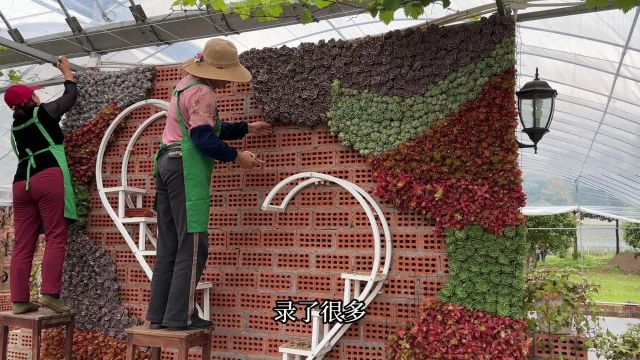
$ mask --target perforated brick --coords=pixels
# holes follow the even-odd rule
[[[242,252],[240,256],[241,260],[241,268],[273,268],[273,256],[271,253],[259,252]]]
[[[256,231],[228,231],[228,247],[231,249],[236,249],[253,248],[258,246],[259,244],[260,233]]]
[[[295,231],[291,230],[290,231],[284,230],[262,230],[261,233],[261,246],[269,248],[291,248],[295,246],[296,240],[296,235]]]
[[[296,210],[298,211],[289,211],[282,213],[276,213],[276,228],[309,228],[311,224],[312,217],[310,211]]]
[[[246,82],[248,83],[235,83],[236,87],[236,92],[240,94],[252,94],[253,92],[252,88],[251,87],[250,82]]]
[[[253,150],[257,150],[259,156],[261,150],[274,150],[277,146],[277,138],[276,134],[269,134],[271,135],[249,136],[245,138],[245,143],[246,149],[251,151]]]
[[[275,321],[273,318],[275,313],[269,314],[248,314],[247,329],[250,331],[260,332],[275,333],[280,333],[280,323]]]
[[[437,276],[435,277],[431,277],[421,278],[420,280],[421,292],[423,296],[427,297],[431,297],[436,296],[446,281],[446,279],[442,277]]]
[[[337,165],[352,165],[361,164],[366,162],[366,158],[365,158],[356,151],[352,149],[341,149],[336,151]]]
[[[331,166],[335,166],[335,150],[316,150],[310,151],[303,152],[299,154],[300,162],[301,167],[309,167],[318,168]]]
[[[137,302],[139,299],[139,288],[125,288],[121,287],[119,290],[120,295],[120,299],[125,302]]]
[[[389,323],[376,321],[372,321],[364,320],[362,323],[363,332],[363,336],[365,341],[386,342],[390,335],[395,334],[395,329],[393,326],[389,326]]]
[[[288,322],[283,325],[283,329],[286,334],[292,336],[298,336],[306,338],[310,338],[311,336],[312,324],[307,324],[301,321],[297,321],[295,322]]]
[[[221,98],[235,95],[238,93],[237,89],[240,84],[238,83],[233,82],[231,83],[230,83],[226,86],[222,88],[216,89],[214,90],[217,97]]]
[[[310,257],[308,253],[286,253],[282,254],[277,254],[277,268],[300,269],[308,269],[310,266]]]
[[[212,181],[211,185],[213,191],[218,190],[241,190],[243,183],[243,174],[232,174],[225,172],[216,172],[215,170],[212,176]]]
[[[214,288],[210,296],[211,306],[214,308],[236,308],[238,304],[237,303],[237,296],[236,292],[224,292],[218,289]]]
[[[373,262],[374,258],[373,255],[367,254],[356,254],[355,257],[355,262],[354,271],[361,273],[362,272],[366,273],[370,273],[373,269]],[[380,269],[383,269],[383,262],[380,263]]]
[[[416,296],[416,292],[417,280],[415,277],[403,276],[389,276],[386,280],[384,284],[383,290],[385,294],[394,296],[411,297]]]
[[[224,286],[233,288],[238,287],[256,287],[256,274],[252,273],[224,273]]]
[[[437,273],[439,269],[438,255],[402,255],[400,256],[396,256],[394,260],[394,268],[397,272],[401,272],[420,274],[420,275]]]
[[[212,248],[215,249],[223,248],[227,246],[227,233],[226,231],[218,230],[209,230],[208,234],[210,248],[210,252]]]
[[[447,274],[449,273],[449,267],[448,260],[445,253],[444,255],[440,255],[440,258],[441,272]]]
[[[238,268],[240,263],[239,262],[239,250],[226,250],[222,251],[218,251],[209,254],[207,261],[207,267],[214,268]]]
[[[222,329],[235,330],[239,330],[241,327],[241,315],[232,310],[230,311],[228,310],[223,312],[221,311],[213,311],[211,315],[211,321],[218,327]]]
[[[217,229],[232,228],[238,226],[238,213],[229,211],[227,212],[215,211],[211,211],[210,215],[209,228],[212,229]]]
[[[259,287],[263,289],[274,290],[289,290],[293,288],[293,276],[288,274],[272,273],[261,273],[259,276]]]
[[[296,168],[298,164],[297,161],[297,157],[295,152],[270,152],[260,154],[259,158],[265,162],[263,166],[265,170],[272,169]],[[272,186],[276,186],[276,183],[273,183]]]
[[[244,310],[256,310],[267,311],[272,309],[275,305],[275,299],[273,295],[267,293],[241,292],[239,295],[239,307]]]
[[[434,251],[443,252],[446,250],[446,240],[444,236],[439,236],[433,233],[429,234],[424,233],[422,239],[422,248],[426,250],[430,250]]]
[[[320,232],[316,230],[311,231],[299,231],[299,241],[300,247],[305,248],[310,248],[325,249],[333,247],[334,240],[335,238],[335,234],[330,232]]]
[[[354,360],[363,360],[380,359],[384,359],[384,346],[378,346],[376,347],[372,346],[354,345],[344,344],[344,353],[345,359]]]
[[[576,338],[572,336],[551,335],[541,334],[536,334],[534,337],[534,348],[533,355],[539,358],[545,359],[556,358],[561,358],[569,360],[586,360],[588,357],[588,352],[585,345],[586,339],[582,338]]]
[[[318,145],[341,145],[341,143],[339,139],[335,136],[331,134],[328,128],[321,128],[316,131],[317,137],[317,141]]]
[[[278,139],[278,146],[282,148],[292,147],[298,149],[304,148],[313,145],[313,132],[311,131],[298,130],[294,132],[283,132],[279,134]]]
[[[239,336],[235,336],[231,337],[230,342],[230,346],[231,350],[239,352],[244,354],[251,353],[255,354],[257,353],[259,354],[264,352],[264,345],[262,337],[246,336],[243,335]]]
[[[172,66],[170,67],[156,67],[155,79],[155,83],[163,83],[167,82],[172,83],[177,83],[186,73],[178,67]]]
[[[357,185],[361,187],[376,185],[375,179],[373,177],[373,172],[371,168],[360,168],[352,170],[352,181]]]
[[[220,113],[229,114],[240,114],[244,113],[245,101],[245,96],[230,96],[226,97],[220,98],[216,100],[216,105],[217,109]]]
[[[383,318],[394,317],[396,314],[396,308],[397,304],[388,301],[384,301],[376,299],[367,306],[366,310],[367,312],[366,319],[375,318]]]
[[[332,293],[335,286],[335,277],[330,275],[318,275],[302,274],[297,276],[297,287],[298,291],[307,291],[317,293]]]
[[[150,282],[149,279],[142,269],[136,268],[130,268],[128,272],[128,281],[134,283],[140,283],[147,284]]]
[[[373,238],[371,231],[354,231],[346,232],[340,231],[336,233],[337,246],[338,248],[353,249],[368,249],[373,248],[374,243]]]
[[[297,205],[303,208],[308,208],[335,207],[335,199],[336,193],[332,190],[325,190],[316,189],[312,190],[306,190],[297,195],[296,201]]]
[[[213,351],[227,351],[229,348],[229,337],[228,335],[218,334],[213,334],[212,337],[212,342],[211,346]]]
[[[344,272],[349,271],[353,269],[353,260],[351,256],[344,255],[326,254],[316,254],[315,265],[316,269],[320,270],[324,270],[330,272]]]
[[[395,226],[403,227],[418,228],[430,227],[434,226],[434,223],[424,215],[418,214],[417,213],[399,212],[396,216],[396,221]]]
[[[270,212],[258,211],[243,211],[241,215],[241,224],[243,227],[256,228],[271,228],[275,227],[275,214]]]
[[[421,301],[421,299],[415,299],[413,302],[407,301],[400,303],[396,305],[396,313],[398,318],[403,319],[414,319],[419,308],[418,301]]]
[[[314,227],[320,229],[338,229],[348,227],[350,223],[351,214],[349,212],[341,211],[331,211],[319,210],[314,212]]]

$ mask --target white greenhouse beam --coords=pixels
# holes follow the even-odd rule
[[[617,9],[610,4],[600,7],[593,9],[589,8],[582,4],[574,6],[570,6],[547,10],[526,13],[522,13],[517,15],[517,21],[522,22],[546,19],[590,13],[612,10],[616,10]]]
[[[85,44],[84,39],[95,46],[95,51],[101,54],[162,44],[170,44],[189,40],[221,36],[270,28],[299,24],[303,8],[299,6],[286,8],[280,19],[270,22],[260,22],[255,19],[244,20],[235,14],[210,13],[206,11],[188,12],[176,11],[168,15],[150,17],[144,22],[133,20],[84,29],[78,34],[67,32],[27,39],[26,43],[29,47],[55,56],[64,55],[71,57],[85,56],[94,50]],[[340,17],[357,15],[366,12],[366,5],[355,3],[342,3],[332,5],[314,12],[314,17],[317,21]],[[0,55],[0,67],[13,67],[46,61],[38,57],[34,57],[19,51],[2,51]]]
[[[14,51],[4,51],[0,52],[0,54],[6,53],[13,54],[17,54],[22,57],[28,58],[32,60],[31,63],[35,59],[39,60],[39,62],[51,63],[52,64],[57,64],[57,56],[51,54],[30,46],[13,41],[0,36],[0,45]],[[81,71],[85,71],[84,67],[71,63],[71,69],[78,72]]]

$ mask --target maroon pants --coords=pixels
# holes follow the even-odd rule
[[[60,293],[63,264],[67,239],[68,222],[64,217],[64,183],[61,168],[55,167],[46,169],[32,176],[30,180],[30,189],[26,191],[26,181],[21,181],[13,184],[13,204],[15,231],[15,242],[12,253],[10,268],[10,278],[11,298],[12,302],[29,302],[29,280],[32,264],[40,229],[44,228],[46,244],[42,264],[42,277],[41,294],[47,294],[52,295]]]

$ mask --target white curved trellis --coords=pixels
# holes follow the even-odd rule
[[[147,261],[147,257],[157,255],[155,250],[146,250],[148,242],[156,249],[156,238],[148,225],[158,222],[156,217],[126,217],[126,208],[143,208],[143,196],[150,194],[144,189],[128,186],[128,164],[131,153],[137,141],[146,128],[154,122],[166,115],[169,105],[165,100],[150,99],[138,102],[126,108],[113,120],[103,137],[97,154],[96,169],[96,185],[102,204],[149,279],[152,279],[153,272]],[[162,111],[155,113],[138,126],[128,143],[124,153],[121,168],[121,186],[104,188],[102,172],[104,156],[109,140],[120,123],[135,110],[150,105],[162,109]],[[210,305],[209,307],[211,283],[199,283],[196,289],[204,291],[202,307],[197,304],[199,315],[206,319],[210,319]],[[113,207],[107,197],[107,193],[117,193],[117,212]],[[137,225],[135,241],[125,225]],[[135,196],[135,204],[131,196]]]
[[[370,274],[344,273],[340,277],[345,280],[344,295],[344,304],[348,304],[353,299],[364,302],[367,307],[378,294],[381,289],[390,269],[392,248],[390,231],[382,209],[368,193],[353,183],[326,174],[311,172],[306,172],[293,175],[283,180],[272,189],[265,199],[261,208],[266,211],[284,212],[292,199],[301,191],[307,187],[322,182],[329,182],[337,184],[349,192],[358,202],[364,210],[369,220],[373,236],[374,254],[374,262]],[[287,343],[278,349],[283,355],[283,360],[289,360],[289,355],[295,356],[295,360],[305,359],[309,360],[322,359],[332,348],[350,327],[351,323],[326,324],[321,328],[320,323],[321,319],[318,311],[312,311],[312,340],[304,349],[298,344],[294,347]],[[303,180],[293,187],[287,194],[280,205],[270,205],[279,191],[299,180]],[[379,220],[384,238],[384,264],[381,270],[382,256],[382,241],[378,220]],[[366,282],[364,288],[361,292],[361,282]]]

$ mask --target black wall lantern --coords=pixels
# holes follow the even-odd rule
[[[525,84],[516,94],[518,101],[518,111],[523,130],[534,144],[523,144],[516,140],[518,144],[519,148],[534,148],[535,153],[537,153],[537,144],[548,131],[553,117],[555,102],[555,98],[557,95],[557,91],[550,87],[548,83],[538,78],[538,68],[536,68],[535,79]]]

